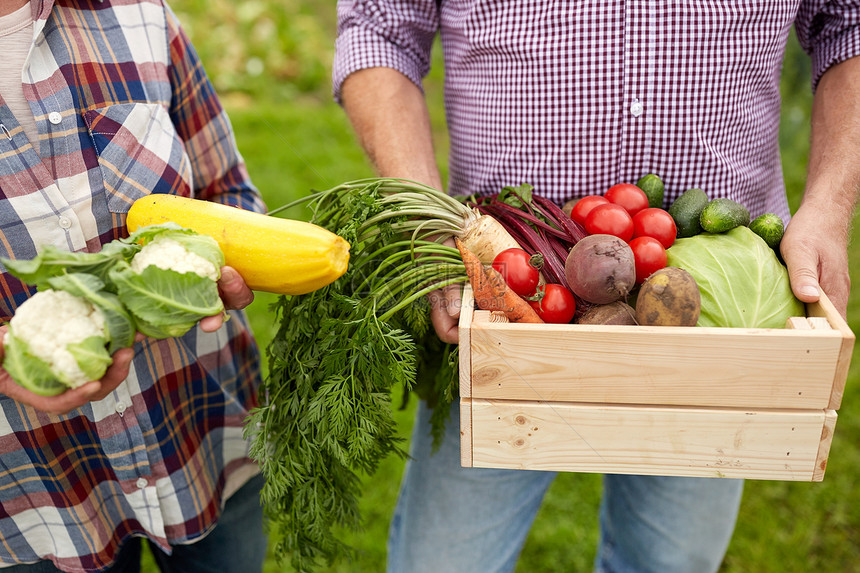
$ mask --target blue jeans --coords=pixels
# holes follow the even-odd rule
[[[461,468],[459,449],[459,409],[455,403],[441,449],[431,455],[432,440],[429,434],[429,409],[421,402],[412,437],[411,452],[388,536],[388,573],[489,573],[513,571],[529,530],[543,498],[555,476],[555,472]],[[732,534],[742,494],[742,480],[616,475],[605,475],[600,514],[600,540],[594,570],[601,573],[706,573],[718,570]]]
[[[266,554],[267,538],[263,530],[263,513],[259,496],[265,479],[261,475],[257,475],[246,483],[227,500],[218,524],[207,536],[195,543],[173,546],[171,555],[167,555],[156,545],[150,544],[151,551],[162,573],[252,573],[262,571]],[[135,537],[126,542],[119,552],[115,564],[103,573],[141,573],[142,538]],[[60,571],[48,560],[32,564],[0,569],[4,573],[56,573]]]

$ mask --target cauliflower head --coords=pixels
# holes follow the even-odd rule
[[[176,240],[166,235],[158,235],[151,241],[145,244],[137,254],[135,254],[131,262],[131,269],[137,273],[141,273],[146,267],[153,265],[161,269],[185,273],[191,272],[216,282],[220,276],[220,269],[210,260],[189,250],[182,244]]]
[[[4,366],[18,383],[34,391],[48,387],[59,391],[39,392],[44,394],[58,393],[68,387],[77,387],[89,381],[101,378],[112,360],[106,349],[108,337],[104,315],[98,308],[85,299],[61,290],[48,289],[38,292],[19,307],[9,323],[9,328],[4,338]]]

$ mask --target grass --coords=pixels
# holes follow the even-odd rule
[[[239,145],[254,180],[272,208],[308,192],[372,174],[345,117],[328,95],[328,69],[334,32],[333,5],[302,0],[243,2],[241,6],[222,0],[177,0],[172,4],[186,24],[231,114]],[[748,481],[738,523],[721,572],[860,571],[860,494],[853,483],[860,470],[860,372],[854,359],[839,416],[825,480],[821,483]],[[601,490],[599,475],[561,473],[550,489],[527,540],[517,571],[524,573],[591,570],[597,536],[597,507]],[[374,476],[366,478],[362,507],[366,528],[360,533],[344,532],[344,538],[357,549],[357,560],[319,569],[325,573],[384,570],[386,533],[404,463],[389,458]],[[786,182],[792,207],[796,209],[802,191],[807,154],[809,94],[807,60],[792,43],[783,78],[784,100],[781,135]],[[438,59],[429,80],[428,93],[440,159],[445,157],[447,147],[439,86],[442,80]],[[249,312],[254,331],[263,348],[271,339],[275,326],[267,307],[275,297],[259,293]],[[849,325],[860,333],[860,290],[855,289],[849,304]],[[859,285],[860,251],[853,243],[850,252],[853,283]],[[413,406],[397,414],[404,438],[411,429]],[[267,573],[289,571],[270,556],[266,564]],[[301,219],[307,214],[296,210],[285,215]]]

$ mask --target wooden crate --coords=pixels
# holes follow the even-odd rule
[[[854,344],[854,334],[826,297],[807,307],[807,317],[790,318],[786,329],[760,329],[511,324],[496,314],[475,309],[470,286],[465,288],[460,324],[461,457],[463,466],[607,473],[811,481],[822,481]]]

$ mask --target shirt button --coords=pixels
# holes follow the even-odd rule
[[[136,484],[139,489],[143,489],[147,487],[148,486],[148,482],[146,478],[142,477],[140,477],[136,482]]]
[[[68,218],[64,216],[63,216],[58,219],[58,223],[61,228],[65,229],[69,229],[72,225],[72,221]]]
[[[115,411],[122,416],[122,415],[127,408],[127,406],[123,401],[122,403],[121,401],[117,403],[115,407]]]
[[[644,107],[642,103],[637,99],[633,101],[630,110],[631,114],[635,117],[639,117],[643,113]]]
[[[62,115],[58,112],[54,111],[56,112],[51,112],[48,116],[48,118],[49,122],[55,125],[61,124],[62,120]]]

